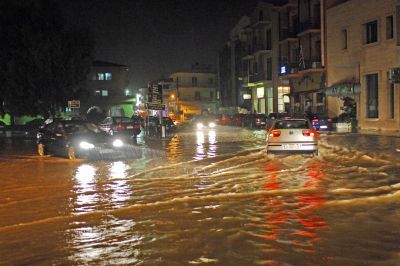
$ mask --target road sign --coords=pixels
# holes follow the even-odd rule
[[[165,105],[163,104],[156,104],[148,102],[148,103],[145,104],[146,108],[152,110],[165,110]]]
[[[146,106],[148,109],[155,110],[164,110],[165,108],[163,104],[162,93],[162,85],[150,83],[148,87],[148,103],[147,101]]]
[[[71,108],[80,108],[80,100],[70,100],[72,101],[68,101],[68,107]]]

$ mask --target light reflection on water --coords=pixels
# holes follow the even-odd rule
[[[211,158],[216,156],[217,154],[217,138],[216,131],[214,130],[209,130],[207,131],[197,131],[196,134],[196,153],[194,157],[193,158],[197,160],[200,160],[206,158]]]
[[[73,189],[76,196],[75,202],[71,202],[73,206],[75,212],[81,213],[82,212],[87,212],[92,211],[96,209],[96,205],[99,200],[99,196],[96,189],[96,184],[94,181],[96,174],[96,168],[91,165],[87,164],[81,164],[78,168],[74,177],[76,183]]]

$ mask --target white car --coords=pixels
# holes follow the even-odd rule
[[[316,130],[312,126],[308,119],[288,119],[284,120],[275,120],[268,132],[266,141],[267,147],[267,153],[308,153],[314,155],[318,155],[318,144],[319,136]]]

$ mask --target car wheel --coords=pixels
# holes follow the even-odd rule
[[[43,156],[46,155],[45,147],[43,143],[39,143],[37,148],[38,154],[39,156]]]
[[[72,160],[76,159],[75,152],[74,148],[72,147],[68,147],[67,153],[68,159]]]

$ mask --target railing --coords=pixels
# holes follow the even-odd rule
[[[280,32],[280,36],[279,40],[281,41],[285,40],[289,38],[297,38],[298,30],[291,30],[285,29],[281,29]]]
[[[314,20],[316,21],[305,21],[300,23],[300,26],[299,33],[309,30],[314,29],[320,29],[321,25],[319,20]]]

